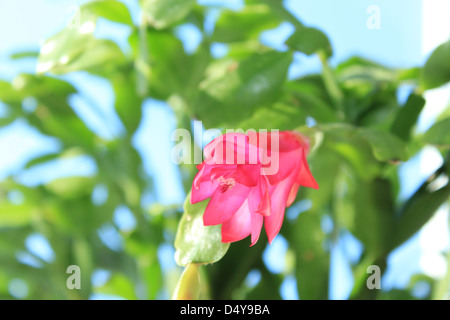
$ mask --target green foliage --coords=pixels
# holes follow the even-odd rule
[[[416,234],[450,196],[448,155],[441,166],[409,199],[399,199],[398,165],[427,145],[434,145],[444,154],[450,146],[448,109],[424,135],[415,134],[414,129],[425,104],[423,90],[439,87],[449,81],[449,42],[442,44],[432,53],[424,66],[406,70],[394,69],[360,57],[352,57],[332,67],[328,62],[333,52],[329,37],[318,29],[305,26],[283,7],[282,1],[248,0],[239,12],[220,8],[213,32],[204,31],[204,22],[211,10],[193,0],[140,0],[142,21],[137,26],[125,3],[113,0],[86,2],[69,25],[45,41],[39,53],[28,51],[15,53],[10,59],[36,58],[37,74],[19,74],[10,82],[0,80],[0,100],[7,110],[0,118],[2,128],[20,119],[42,134],[59,142],[59,149],[51,153],[37,155],[27,160],[19,171],[0,181],[0,298],[11,299],[10,280],[19,279],[26,282],[30,299],[89,299],[94,293],[118,296],[126,299],[187,298],[236,299],[280,299],[280,287],[285,277],[295,277],[300,299],[329,299],[330,251],[349,232],[363,244],[363,253],[352,265],[354,281],[351,299],[412,299],[413,286],[420,280],[432,285],[433,291],[427,298],[441,298],[448,289],[448,277],[440,282],[418,274],[406,288],[380,292],[366,288],[367,266],[377,264],[385,271],[389,253]],[[246,240],[231,244],[222,243],[220,226],[204,227],[202,220],[207,200],[191,206],[189,189],[196,171],[195,166],[183,165],[179,168],[188,197],[184,204],[142,206],[142,198],[149,193],[154,197],[158,188],[143,170],[143,161],[133,142],[134,135],[142,121],[142,103],[148,99],[165,100],[174,111],[178,127],[191,131],[191,120],[201,120],[205,128],[297,130],[310,138],[311,150],[307,158],[320,190],[301,188],[289,216],[301,213],[299,205],[311,201],[311,207],[296,218],[285,219],[281,232],[289,247],[284,259],[286,269],[274,275],[261,257],[268,244],[264,234],[252,248]],[[114,108],[123,128],[119,135],[106,139],[99,136],[72,108],[70,98],[83,95],[63,76],[79,71],[107,80],[114,93]],[[32,187],[18,178],[21,173],[54,165],[79,156],[88,157],[95,165],[96,171],[88,176],[68,175]],[[115,41],[97,38],[95,31],[99,19],[107,19],[129,29],[130,52],[123,52]],[[288,80],[288,73],[295,51],[308,55],[318,55],[323,67],[320,73]],[[286,41],[286,51],[276,51],[259,42],[261,33],[276,27],[287,21],[296,29]],[[201,33],[201,41],[194,52],[185,52],[176,27],[187,23],[195,25]],[[26,240],[35,233],[45,236],[54,252],[53,259],[44,259],[31,250]],[[68,265],[79,265],[82,271],[82,290],[69,290],[66,286]],[[125,230],[115,224],[115,211],[125,207],[136,221],[135,229]],[[183,272],[177,267],[166,268],[158,256],[161,249],[173,245],[176,251],[173,261],[185,268]],[[397,90],[406,83],[415,87],[404,105],[397,103]],[[210,54],[213,43],[225,44],[228,50],[224,57],[216,58]],[[99,271],[107,271],[105,283],[94,283],[90,278]],[[117,234],[119,243],[105,243],[101,236],[106,232]],[[250,272],[260,273],[261,280],[252,287],[246,280]],[[103,187],[107,194],[102,201],[93,201],[93,195]],[[22,106],[31,100],[36,107],[30,111]],[[331,221],[330,231],[323,227],[323,221]]]
[[[177,22],[185,17],[189,12],[194,4],[195,4],[195,0],[142,0],[141,4],[144,14],[144,16],[150,25],[151,25],[157,29],[162,29],[167,27]]]
[[[268,6],[261,4],[253,4],[244,7],[240,12],[227,11],[223,12],[216,24],[211,40],[217,42],[227,43],[236,42],[247,41],[252,39],[256,40],[262,31],[274,28],[282,22],[270,9]]]
[[[329,40],[327,36],[321,31],[315,28],[298,28],[294,34],[286,41],[286,44],[292,49],[296,51],[302,52],[308,55],[316,53],[321,50],[325,52],[328,57],[332,55],[332,48]]]
[[[395,135],[405,141],[407,141],[410,139],[411,133],[413,127],[417,121],[420,114],[425,104],[424,98],[420,96],[415,94],[411,94],[408,99],[404,106],[399,110],[392,126],[391,131]]]
[[[127,7],[122,3],[116,0],[101,0],[97,1],[89,2],[81,7],[82,11],[91,13],[94,15],[107,19],[111,21],[129,25],[132,25],[133,23],[132,19]]]
[[[425,89],[430,89],[438,87],[450,81],[450,63],[449,59],[450,55],[450,40],[436,48],[428,59],[423,69],[422,74],[422,81]]]
[[[124,59],[123,55],[117,44],[109,40],[100,39],[94,38],[94,33],[98,16],[104,16],[121,22],[128,21],[125,17],[115,15],[113,11],[109,11],[111,6],[106,6],[106,2],[111,5],[117,1],[105,1],[105,4],[95,2],[81,8],[79,21],[75,20],[73,26],[65,28],[60,32],[46,40],[42,47],[38,60],[37,71],[41,73],[51,72],[55,74],[63,74],[82,70],[102,72],[109,68],[105,66],[119,62]],[[117,10],[114,5],[112,10]],[[106,11],[110,15],[105,15]]]
[[[425,133],[424,138],[425,142],[439,146],[449,148],[450,146],[450,117],[439,121],[435,124]]]
[[[192,107],[195,115],[201,119],[206,127],[236,126],[240,121],[249,117],[256,108],[274,101],[279,93],[287,76],[287,71],[292,58],[290,53],[283,53],[272,51],[268,52],[255,54],[240,62],[232,62],[213,71],[211,71],[212,75],[203,81],[200,85],[200,91],[198,96]]]

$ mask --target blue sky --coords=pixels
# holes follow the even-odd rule
[[[330,63],[335,64],[353,55],[359,55],[393,67],[407,68],[423,64],[433,45],[424,46],[424,9],[422,0],[302,0],[286,0],[286,7],[306,25],[319,28],[329,35],[335,52]],[[1,2],[0,7],[0,79],[11,80],[18,71],[34,72],[34,61],[11,62],[7,58],[10,53],[22,50],[38,50],[42,41],[64,27],[69,21],[73,6],[87,2],[79,0],[17,0]],[[184,198],[179,175],[170,160],[170,135],[176,127],[172,112],[164,103],[148,100],[143,107],[143,122],[133,142],[142,154],[146,170],[153,178],[158,187],[156,196],[148,201],[157,200],[163,203],[180,203]],[[70,103],[81,117],[103,137],[115,136],[121,129],[119,122],[113,111],[113,96],[111,86],[104,80],[82,73],[66,76],[83,94],[79,96],[74,96]],[[19,121],[6,128],[0,128],[0,150],[9,157],[0,157],[0,178],[18,171],[29,157],[57,150],[59,146],[54,139],[44,137],[28,127],[24,122]],[[358,241],[348,235],[334,245],[332,251],[331,298],[339,299],[348,297],[352,282],[349,276],[349,261],[360,251]],[[389,259],[398,266],[396,271],[390,268],[385,278],[386,287],[405,285],[412,273],[421,270],[421,254],[420,235],[415,236],[398,252]],[[403,165],[401,171],[403,197],[409,194],[443,161],[434,149],[430,149],[423,154],[418,155]],[[297,54],[289,72],[290,78],[320,70],[320,65],[316,57]],[[124,50],[128,50],[126,42],[127,28],[102,21],[96,32],[97,36],[116,40]],[[61,164],[57,174],[63,175],[78,174],[89,175],[96,171],[95,165],[88,160],[79,158],[77,162]],[[287,23],[276,30],[264,34],[262,41],[278,48],[293,30]],[[371,30],[365,26],[370,15],[366,8],[374,4],[380,8],[380,29]],[[286,252],[286,242],[279,236],[264,256],[269,257]],[[187,49],[199,40],[192,28],[187,27],[179,32],[181,38],[185,39]],[[282,295],[286,298],[296,298],[295,281],[289,278],[283,286]],[[429,107],[421,121],[423,129],[429,126],[440,109]],[[54,176],[45,176],[31,172],[21,179],[37,184]],[[139,21],[138,8],[135,0],[126,0],[135,21]],[[89,110],[86,97],[98,105],[101,116]],[[242,1],[228,1],[227,6],[238,10]],[[282,266],[268,263],[273,272],[281,272]],[[204,0],[199,3],[210,3],[223,1]],[[167,253],[161,255],[169,259],[171,252]],[[48,172],[55,171],[49,167]]]

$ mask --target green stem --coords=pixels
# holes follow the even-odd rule
[[[180,277],[171,300],[198,300],[200,293],[200,278],[199,269],[200,265],[191,263],[186,266],[186,267]]]
[[[327,57],[326,53],[322,50],[318,51],[318,55],[322,65],[322,76],[325,86],[333,101],[337,109],[338,113],[338,117],[343,120],[345,117],[343,102],[344,96],[339,86],[336,78],[333,72],[328,63]]]
[[[138,31],[139,38],[138,49],[137,57],[135,62],[135,66],[137,73],[137,91],[140,97],[145,97],[148,93],[148,79],[150,78],[149,55],[149,45],[147,39],[147,27],[144,19],[141,20]]]

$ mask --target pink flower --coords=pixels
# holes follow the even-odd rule
[[[194,180],[190,199],[192,204],[211,198],[202,217],[205,226],[217,225],[221,224],[222,242],[234,242],[251,235],[251,245],[255,244],[259,238],[263,222],[270,244],[279,232],[283,221],[285,208],[291,205],[295,198],[299,187],[303,186],[318,189],[318,185],[311,173],[306,158],[309,148],[306,138],[296,133],[287,131],[283,132],[260,133],[252,132],[247,134],[239,133],[228,133],[217,138],[207,145],[204,150],[205,160],[197,167],[199,171]]]

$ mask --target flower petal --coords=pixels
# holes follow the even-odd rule
[[[260,174],[261,172],[260,165],[252,165],[250,164],[246,165],[242,165],[242,164],[236,166],[235,176],[237,181],[238,182],[247,186],[252,187],[257,185],[259,181]]]
[[[258,241],[263,223],[264,217],[260,214],[252,212],[251,215],[251,245],[249,246],[252,246]]]
[[[264,216],[264,222],[265,228],[268,238],[270,244],[281,228],[282,222],[283,222],[284,214],[289,193],[292,188],[294,181],[295,176],[294,175],[282,181],[275,186],[271,188],[271,212],[270,216]]]
[[[191,205],[209,198],[213,195],[217,188],[219,184],[219,182],[215,180],[213,181],[205,181],[200,183],[198,188],[194,187],[192,188],[190,201]]]
[[[248,201],[245,201],[231,219],[224,223],[223,222],[221,230],[222,236],[222,242],[233,242],[241,240],[251,234],[252,230],[252,223],[251,216],[249,208]]]
[[[298,190],[300,186],[299,184],[295,183],[292,187],[289,193],[286,205],[286,207],[289,207],[294,201],[296,197]]]
[[[261,175],[260,182],[260,191],[262,195],[260,202],[257,209],[256,208],[256,212],[264,216],[269,216],[270,214],[271,201],[270,197],[269,184],[266,177],[262,176]]]
[[[232,217],[242,205],[246,199],[251,189],[251,188],[245,186],[235,182],[234,186],[227,189],[224,189],[219,186],[213,194],[211,199],[206,208],[205,212],[203,216],[203,221],[205,226],[216,225],[224,223]]]
[[[302,165],[299,173],[297,177],[296,182],[297,183],[301,186],[310,187],[310,188],[319,189],[319,185],[318,184],[314,178],[310,170],[306,157],[306,152],[304,149],[302,152]]]
[[[270,165],[270,167],[267,165],[263,165],[263,171],[271,185],[275,185],[280,181],[285,179],[299,169],[301,165],[302,150],[303,149],[299,148],[289,152],[272,153]]]

